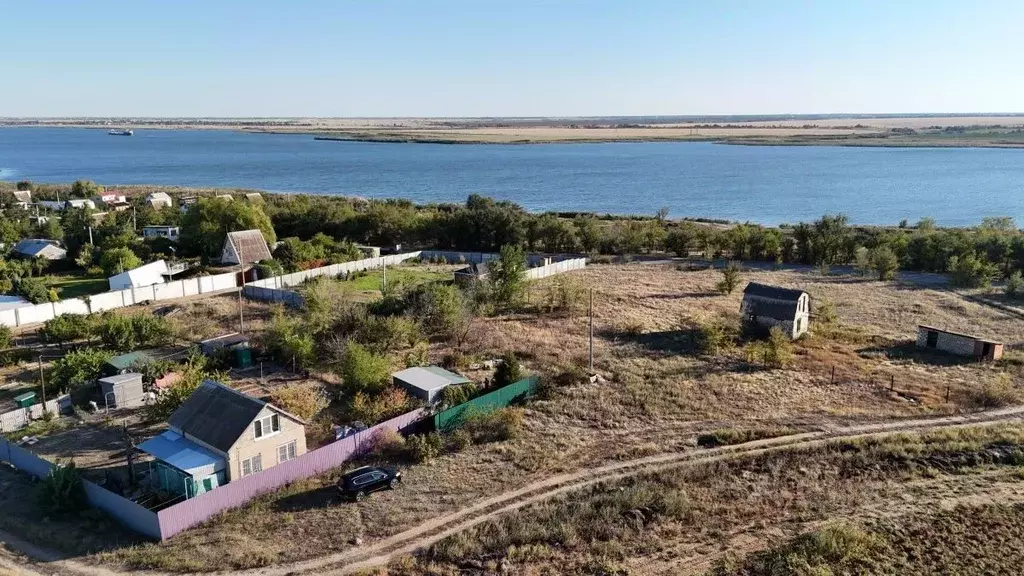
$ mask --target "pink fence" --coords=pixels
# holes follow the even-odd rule
[[[223,511],[242,506],[258,496],[279,488],[297,480],[311,477],[341,465],[358,453],[361,446],[379,429],[403,430],[423,418],[423,409],[418,409],[377,425],[364,431],[305,454],[295,459],[267,469],[262,472],[233,481],[226,485],[158,512],[161,539],[165,540],[178,533],[204,521]]]

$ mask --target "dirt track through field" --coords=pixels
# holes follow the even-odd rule
[[[602,482],[618,480],[635,474],[655,472],[684,465],[713,462],[742,455],[747,456],[789,449],[818,447],[834,440],[883,436],[908,431],[921,432],[943,428],[953,428],[1020,419],[1024,414],[1024,406],[969,415],[900,421],[836,428],[829,430],[784,436],[724,447],[658,455],[614,463],[569,474],[554,476],[484,500],[470,506],[371,544],[321,558],[292,564],[249,571],[243,574],[254,576],[282,576],[312,572],[335,574],[346,574],[386,564],[394,558],[428,547],[440,540],[529,505]]]
[[[741,456],[749,456],[785,450],[820,447],[831,441],[885,436],[905,432],[916,432],[991,424],[1024,418],[1024,406],[967,415],[898,421],[843,427],[766,439],[724,447],[663,454],[624,461],[547,478],[489,498],[376,542],[331,555],[302,562],[233,573],[248,576],[284,576],[315,572],[322,574],[347,574],[387,564],[394,558],[428,547],[442,539],[519,509],[557,496],[602,482],[614,481],[638,474],[656,472],[681,466],[713,462]],[[121,572],[68,559],[0,532],[0,541],[5,541],[9,547],[64,571],[92,576],[113,576]]]

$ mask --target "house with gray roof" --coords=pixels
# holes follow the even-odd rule
[[[60,260],[65,258],[67,254],[66,250],[60,247],[55,240],[41,239],[23,239],[14,246],[13,252],[23,257],[30,258],[38,257],[48,260]]]
[[[754,282],[750,282],[745,288],[740,310],[745,319],[755,325],[769,328],[777,326],[793,340],[808,331],[810,316],[810,297],[805,291],[778,287]]]
[[[167,431],[139,446],[140,450],[153,456],[156,462],[151,480],[162,490],[191,497],[298,457],[306,452],[305,423],[302,419],[268,403],[211,380],[205,380],[169,418]]]
[[[448,386],[466,384],[471,381],[460,375],[436,366],[427,366],[425,367],[412,367],[392,374],[394,384],[403,388],[412,396],[431,404],[439,400],[444,389]]]

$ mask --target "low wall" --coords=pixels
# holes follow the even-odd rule
[[[256,497],[284,486],[298,480],[311,477],[339,466],[358,454],[362,445],[379,430],[388,429],[401,431],[422,419],[423,409],[417,409],[353,435],[256,474],[250,475],[165,509],[158,512],[161,539],[165,540],[226,510],[243,506]]]
[[[575,258],[552,263],[548,265],[527,269],[525,275],[528,280],[535,280],[571,271],[585,268],[587,262],[586,258]]]
[[[232,272],[218,275],[199,277],[149,286],[111,291],[93,295],[86,298],[75,298],[49,303],[27,306],[0,312],[0,325],[12,327],[41,323],[63,314],[88,314],[150,302],[175,299],[229,289],[237,287],[236,274]]]
[[[0,415],[0,433],[14,432],[26,426],[33,420],[38,419],[43,417],[44,412],[42,403],[25,408],[21,408],[1,414]],[[64,413],[70,411],[71,407],[71,399],[69,395],[64,395],[46,402],[45,405],[45,411],[52,413]]]

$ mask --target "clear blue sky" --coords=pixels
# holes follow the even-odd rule
[[[412,116],[948,112],[1024,112],[1024,0],[748,0],[639,0],[549,1],[503,0],[311,1],[257,0],[91,1],[0,0],[2,23],[0,116]]]

